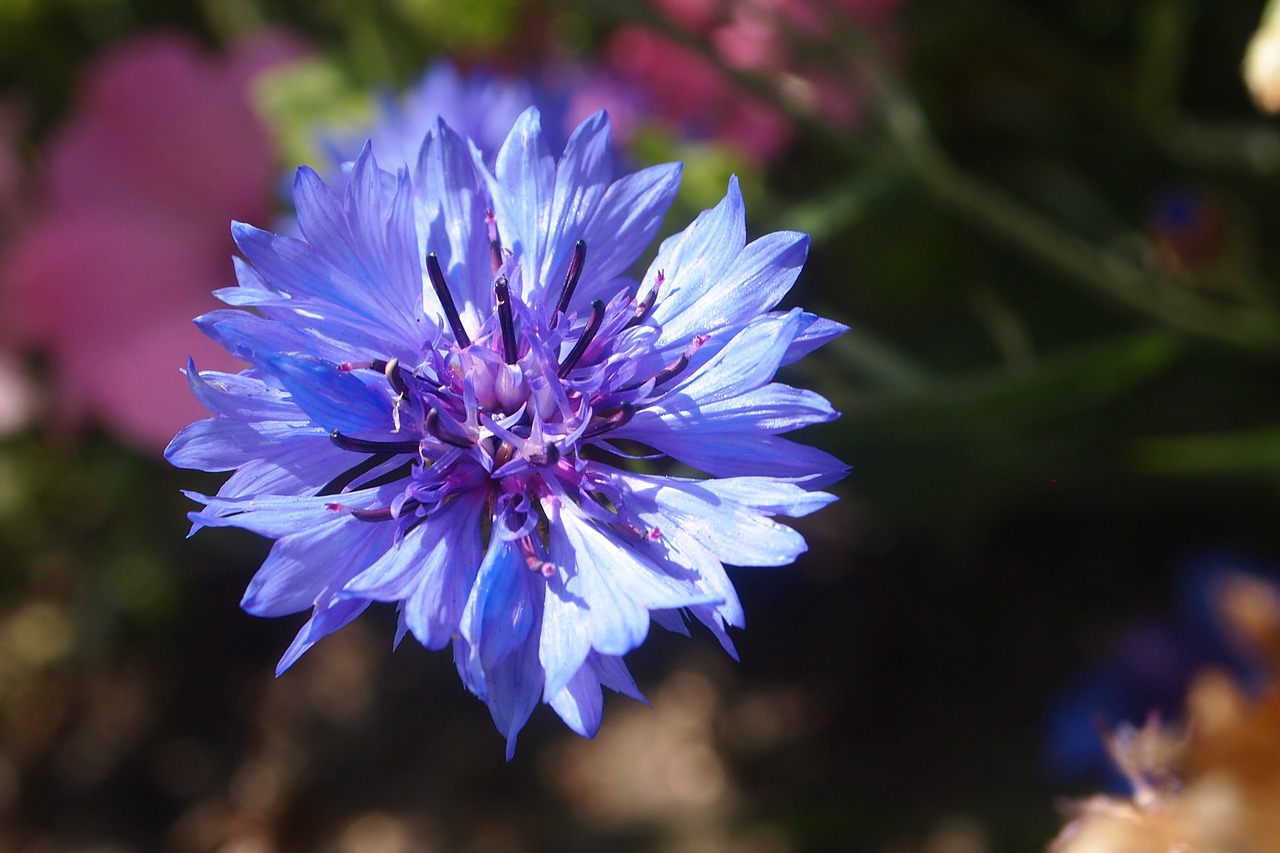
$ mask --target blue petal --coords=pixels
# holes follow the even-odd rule
[[[480,566],[462,614],[459,629],[473,651],[472,667],[479,666],[486,675],[506,658],[529,637],[535,619],[534,604],[529,582],[530,573],[516,544],[495,535],[490,537],[489,547]]]
[[[351,466],[351,454],[336,447],[325,435],[309,436],[305,431],[295,430],[296,434],[266,445],[270,449],[269,457],[243,463],[219,489],[218,496],[233,498],[256,494],[311,495]]]
[[[603,706],[600,682],[593,669],[589,664],[584,663],[567,683],[550,697],[549,703],[569,728],[580,735],[590,738],[594,737],[601,723]]]
[[[744,248],[746,240],[745,207],[736,177],[731,179],[726,197],[713,209],[702,212],[688,228],[663,242],[640,287],[639,295],[644,296],[656,285],[659,272],[665,277],[652,313],[652,321],[664,327],[671,322],[677,322],[681,313],[716,288]]]
[[[530,107],[519,117],[497,156],[493,175],[488,177],[498,225],[504,245],[518,255],[529,279],[525,287],[536,286],[534,278],[542,268],[550,227],[549,216],[555,192],[555,160],[548,148],[540,127],[540,115],[537,107]]]
[[[564,503],[559,510],[559,523],[551,523],[550,555],[569,593],[587,603],[585,615],[595,650],[605,654],[622,655],[639,645],[647,634],[650,609],[679,607],[718,600],[685,581],[665,574],[634,549],[622,543],[617,536],[583,516],[581,509]]]
[[[622,658],[617,656],[593,654],[589,660],[598,679],[603,686],[643,703],[648,704],[645,698],[635,684]]]
[[[482,492],[462,494],[404,535],[403,539],[382,558],[345,585],[343,593],[383,601],[403,601],[402,610],[406,627],[428,648],[441,650],[458,630],[463,611],[482,559],[480,516],[487,498]]]
[[[320,320],[339,321],[353,330],[363,328],[364,333],[395,340],[401,335],[397,326],[387,324],[383,308],[373,299],[369,298],[360,284],[338,272],[321,258],[308,243],[297,238],[273,234],[242,223],[233,223],[232,230],[237,246],[262,277],[296,303],[305,304],[312,316]],[[285,304],[278,299],[271,304]]]
[[[345,199],[340,200],[315,172],[305,167],[299,169],[294,184],[294,197],[300,227],[312,251],[345,283],[343,296],[363,306],[363,313],[408,343],[419,335],[415,321],[420,312],[421,281],[416,234],[413,224],[412,190],[405,172],[396,178],[379,169],[368,145],[356,161],[346,189]]]
[[[289,392],[290,398],[316,424],[329,431],[337,430],[349,435],[388,435],[395,428],[389,391],[374,390],[350,372],[341,370],[334,364],[311,358],[280,355],[263,356],[260,365]]]
[[[591,650],[592,634],[589,612],[585,601],[569,592],[564,586],[564,573],[560,572],[548,580],[544,599],[543,620],[540,641],[540,659],[546,674],[546,696],[551,697],[560,692],[584,663]]]
[[[794,529],[770,520],[772,515],[804,516],[833,501],[835,496],[764,477],[740,477],[698,481],[617,471],[612,478],[622,489],[627,511],[639,511],[647,522],[659,527],[667,535],[685,535],[714,554],[717,560],[739,566],[780,566],[789,564],[806,549],[804,540]]]
[[[415,175],[424,253],[435,252],[449,284],[451,295],[466,327],[475,333],[490,312],[493,279],[489,261],[489,244],[485,214],[490,201],[482,191],[469,151],[461,138],[441,120],[436,120],[423,141]],[[445,316],[433,288],[422,284],[423,300],[433,314],[441,318]]]
[[[784,355],[780,365],[785,366],[793,363],[848,331],[849,327],[841,323],[805,312],[801,316],[800,330]]]
[[[849,466],[825,451],[790,441],[779,436],[758,432],[721,432],[700,434],[696,441],[680,431],[655,429],[647,432],[643,441],[669,456],[715,477],[738,476],[763,476],[805,483],[809,487],[820,488],[836,482],[848,474]]]
[[[276,495],[264,495],[232,498],[207,496],[192,492],[183,492],[188,498],[206,505],[204,509],[190,516],[204,526],[217,527],[239,527],[269,538],[276,538],[307,530],[314,526],[350,519],[348,515],[335,511],[334,496],[317,496],[303,497]],[[370,509],[388,506],[396,494],[403,491],[403,485],[392,484],[376,488],[347,493],[342,496],[341,505],[348,508]]]
[[[555,299],[560,283],[551,277],[557,270],[563,275],[576,240],[585,238],[585,223],[590,219],[609,188],[612,177],[609,122],[606,113],[600,111],[589,117],[574,131],[556,168],[555,188],[551,206],[545,254],[531,271],[537,273],[537,280],[545,289],[539,294],[546,299]],[[536,295],[526,286],[526,302]]]
[[[257,616],[272,617],[298,612],[333,594],[353,575],[361,571],[390,546],[394,532],[393,525],[361,522],[347,516],[338,520],[285,536],[276,541],[268,557],[250,582],[240,605],[245,611]]]
[[[365,601],[333,599],[322,606],[317,605],[313,616],[304,625],[282,657],[277,666],[275,675],[280,675],[317,642],[324,637],[335,632],[351,622],[367,608],[369,602]]]
[[[536,644],[526,643],[518,647],[497,666],[487,673],[487,691],[484,698],[497,728],[507,739],[506,760],[510,761],[514,755],[518,734],[539,702],[543,689],[543,675],[538,659]]]
[[[838,417],[826,399],[815,393],[769,383],[796,332],[800,318],[798,310],[779,317],[765,317],[749,325],[698,368],[653,403],[648,403],[626,424],[611,434],[621,438],[632,438],[652,445],[654,433],[679,432],[693,438],[719,432],[783,432]]]
[[[575,304],[588,306],[593,298],[609,299],[618,289],[616,279],[625,273],[656,236],[664,216],[678,193],[682,172],[682,164],[662,164],[628,175],[611,184],[585,228],[581,238],[587,243],[586,263]]]
[[[231,374],[214,371],[198,371],[193,360],[189,358],[185,374],[194,395],[203,406],[215,415],[237,416],[250,420],[281,420],[299,423],[305,422],[305,416],[286,396],[280,389],[268,386],[260,378],[238,374]]]
[[[763,314],[775,306],[792,287],[807,258],[810,238],[797,232],[776,232],[764,236],[746,246],[716,278],[691,277],[682,269],[667,273],[671,289],[670,296],[663,298],[661,289],[653,317],[663,328],[656,346],[662,347],[671,342],[685,340],[693,335],[740,323]]]

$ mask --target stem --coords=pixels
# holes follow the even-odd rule
[[[884,109],[885,124],[906,155],[917,177],[935,196],[966,220],[1071,279],[1134,311],[1153,318],[1183,332],[1249,350],[1272,352],[1280,350],[1280,322],[1268,312],[1206,300],[1121,256],[1094,246],[1018,200],[1011,194],[958,168],[931,138],[926,120],[919,106],[902,91],[881,65],[875,87]]]

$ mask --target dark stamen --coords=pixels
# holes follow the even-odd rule
[[[528,444],[522,454],[531,465],[542,467],[556,465],[561,457],[559,448],[554,443],[547,443],[539,449],[531,449]]]
[[[593,420],[583,432],[581,439],[587,439],[592,438],[617,428],[627,423],[635,415],[635,408],[631,403],[623,402],[617,411]]]
[[[348,507],[338,503],[328,503],[325,507],[336,512],[349,510],[352,516],[358,520],[366,522],[379,522],[388,521],[397,517],[390,506],[372,509]],[[406,513],[420,506],[420,502],[410,498],[402,504],[399,515],[403,517]]]
[[[664,368],[654,375],[653,379],[655,388],[684,371],[687,367],[690,361],[690,354],[686,351],[674,362]]]
[[[707,335],[696,335],[694,339],[682,354],[675,361],[658,371],[652,378],[653,387],[656,388],[684,371],[689,365],[692,355],[697,352],[708,339]],[[643,386],[646,382],[637,382],[618,389],[620,391],[629,391],[637,389]]]
[[[581,276],[585,262],[586,246],[585,241],[579,239],[575,244],[564,284],[554,312],[549,322],[549,328],[556,328],[560,316],[566,312],[570,301]]]
[[[662,285],[665,277],[663,271],[658,271],[654,285],[637,306],[632,318],[628,322],[627,327],[638,324],[646,318],[654,306],[658,292]]]
[[[364,475],[383,463],[393,458],[393,454],[383,453],[376,453],[368,456],[351,468],[326,483],[316,494],[321,495],[326,495],[339,493],[358,478]]]
[[[436,254],[433,252],[428,254],[426,260],[428,275],[434,290],[441,304],[457,343],[460,348],[467,348],[471,342],[462,323],[460,316],[454,303]]]
[[[426,424],[427,432],[439,441],[459,448],[468,449],[474,446],[475,442],[467,437],[457,435],[447,430],[446,426],[442,420],[437,409],[433,408],[427,413]]]
[[[367,453],[394,454],[419,453],[419,447],[418,440],[384,442],[359,439],[343,435],[340,431],[334,430],[330,436],[333,443],[341,449],[354,452]]]
[[[390,507],[371,509],[352,508],[352,516],[361,521],[368,522],[374,522],[387,521],[393,519],[392,510]]]
[[[504,359],[507,364],[515,364],[518,360],[518,344],[515,334],[513,313],[510,299],[508,281],[505,276],[500,276],[494,284],[503,346]]]
[[[585,353],[588,347],[599,330],[604,317],[604,303],[598,299],[592,301],[592,313],[581,336],[566,358],[561,364],[558,371],[558,376],[563,379],[573,368]]]
[[[502,264],[502,247],[496,224],[496,219],[492,211],[486,211],[486,221],[488,229],[490,255],[492,274],[496,276]]]
[[[407,398],[409,394],[409,389],[402,372],[399,367],[398,358],[393,357],[390,361],[385,363],[383,371],[390,385],[400,398]]]

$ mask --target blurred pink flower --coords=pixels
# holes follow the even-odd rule
[[[275,167],[271,141],[249,104],[248,86],[258,71],[302,54],[301,45],[285,33],[270,33],[233,47],[226,56],[211,56],[183,36],[168,34],[150,35],[122,43],[87,67],[76,107],[46,145],[36,208],[0,262],[0,320],[7,338],[48,357],[54,374],[48,402],[64,420],[96,419],[129,444],[158,452],[183,425],[203,414],[180,371],[189,354],[209,369],[237,370],[234,360],[195,329],[189,318],[219,306],[210,292],[233,282],[229,221],[268,219],[274,195]]]
[[[2,99],[0,103],[0,243],[4,240],[16,226],[26,191],[25,173],[18,148],[19,141],[25,126],[24,114],[19,104],[10,99]]]
[[[856,126],[862,114],[863,96],[854,63],[830,59],[840,54],[840,30],[857,27],[886,42],[903,0],[651,0],[658,11],[675,26],[706,43],[725,66],[772,79],[781,94],[826,123],[843,128]],[[645,28],[630,26],[618,29],[607,48],[610,61],[620,72],[646,90],[663,118],[691,132],[716,138],[764,164],[782,154],[794,134],[786,113],[766,101],[742,91],[731,78],[706,57]],[[824,55],[819,46],[827,53],[826,61],[816,62],[810,57]]]
[[[609,61],[626,78],[635,81],[655,107],[659,118],[677,125],[690,133],[723,140],[733,148],[759,162],[767,162],[778,156],[790,141],[791,128],[784,114],[764,102],[741,93],[727,77],[706,58],[645,28],[628,26],[616,31],[607,48]]]

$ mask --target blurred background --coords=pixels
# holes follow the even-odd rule
[[[1144,825],[1152,801],[1190,803],[1209,777],[1238,844],[1200,849],[1280,850],[1256,816],[1280,812],[1280,713],[1270,681],[1280,610],[1268,584],[1280,576],[1280,125],[1280,20],[1269,29],[1259,0],[528,0],[182,0],[0,0],[0,849],[18,851],[375,851],[576,851],[977,853],[1044,849],[1071,818]],[[568,122],[606,106],[631,164],[685,160],[686,180],[666,231],[719,200],[730,174],[740,175],[753,234],[786,228],[813,234],[812,256],[791,300],[853,329],[784,377],[827,394],[844,417],[801,436],[853,464],[836,505],[798,523],[811,548],[792,568],[735,572],[748,617],[735,665],[704,632],[689,639],[657,632],[628,659],[651,708],[611,695],[597,739],[579,740],[544,709],[536,712],[510,765],[483,705],[464,692],[450,659],[408,642],[393,654],[394,613],[377,609],[320,644],[278,681],[273,666],[304,618],[264,621],[240,612],[237,602],[269,543],[230,529],[186,539],[184,488],[211,493],[221,477],[167,468],[160,454],[169,437],[201,414],[179,371],[189,353],[204,367],[233,367],[189,322],[217,305],[209,291],[233,284],[229,220],[284,228],[290,174],[300,162],[323,165],[441,57],[554,92]],[[1150,740],[1111,738],[1106,733],[1151,716]],[[1108,836],[1111,850],[1165,849]]]

